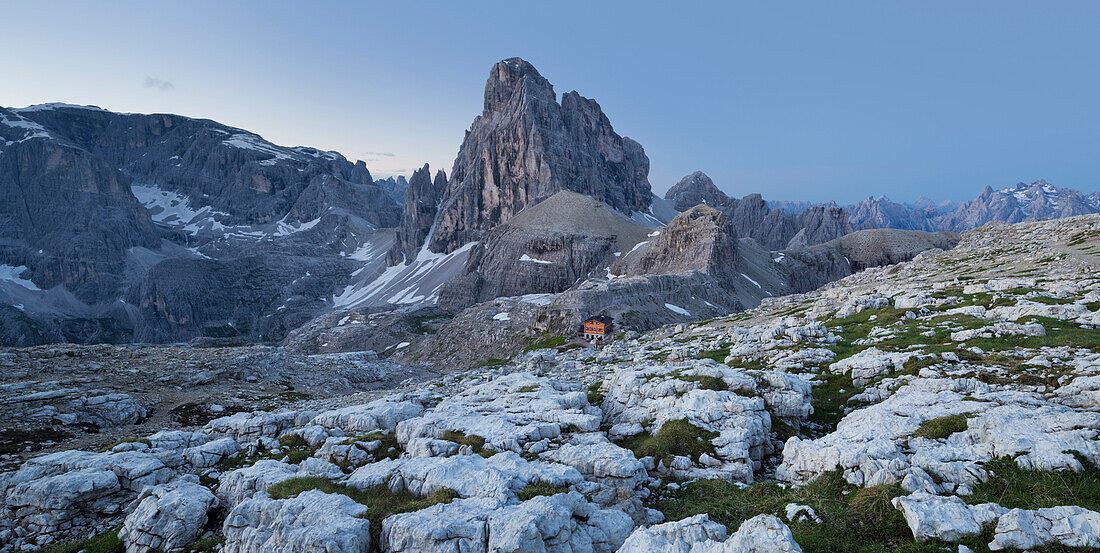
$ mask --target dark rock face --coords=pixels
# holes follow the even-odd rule
[[[394,246],[387,255],[387,264],[391,266],[414,259],[417,251],[422,247],[436,217],[440,200],[447,186],[446,174],[441,170],[437,172],[434,181],[431,177],[429,167],[426,163],[422,168],[413,173],[404,198],[404,209],[401,221],[396,231]]]
[[[532,207],[487,233],[482,246],[473,248],[462,273],[446,284],[440,293],[440,305],[449,308],[464,307],[498,297],[561,292],[579,281],[595,275],[612,263],[616,253],[623,253],[645,238],[649,230],[629,222],[590,197],[563,191]]]
[[[950,249],[959,243],[960,236],[953,232],[942,231],[934,233],[899,229],[864,229],[825,243],[810,247],[785,250],[781,262],[787,274],[787,281],[795,293],[810,291],[826,284],[867,268],[894,264],[910,260],[920,253],[933,249]]]
[[[401,208],[373,181],[363,162],[352,163],[335,152],[275,146],[252,133],[205,120],[172,115],[118,114],[92,107],[47,105],[0,110],[0,265],[29,268],[19,275],[45,290],[7,287],[20,299],[4,298],[13,305],[23,305],[21,315],[0,330],[6,344],[51,341],[181,341],[212,332],[242,336],[247,340],[278,340],[290,329],[326,310],[326,302],[361,264],[347,258],[376,228],[397,225]]]
[[[46,128],[50,134],[68,141],[126,174],[134,184],[151,185],[185,195],[198,205],[207,205],[224,215],[223,224],[259,224],[273,222],[289,214],[293,220],[306,221],[317,217],[328,207],[347,209],[377,226],[395,226],[401,209],[385,192],[374,184],[363,162],[351,163],[339,154],[306,147],[289,148],[273,145],[255,134],[208,120],[165,114],[119,114],[103,110],[68,107],[19,109],[19,114]]]
[[[475,119],[464,140],[454,164],[429,245],[430,251],[448,253],[471,241],[479,240],[486,231],[510,219],[525,207],[564,189],[591,196],[626,214],[648,209],[651,197],[648,179],[649,161],[639,143],[617,135],[597,103],[574,92],[564,94],[559,105],[552,86],[530,63],[518,58],[511,58],[493,65],[485,89],[483,113]]]
[[[751,238],[764,248],[773,250],[817,244],[836,238],[852,231],[845,209],[834,206],[812,206],[794,215],[778,209],[772,210],[759,194],[750,194],[739,200],[729,197],[714,185],[713,181],[702,172],[696,171],[683,179],[667,191],[665,198],[679,210],[684,211],[695,205],[704,204],[723,212],[730,220],[738,236]]]
[[[30,273],[24,276],[45,290],[61,284],[83,301],[98,302],[115,296],[123,282],[127,249],[135,247],[156,247],[160,239],[147,212],[130,192],[128,178],[108,162],[19,114],[0,107],[0,263],[29,267]]]

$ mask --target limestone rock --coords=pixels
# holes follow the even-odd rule
[[[329,494],[316,490],[308,490],[290,499],[276,500],[261,496],[239,503],[226,517],[222,528],[226,537],[223,553],[368,553],[370,545],[369,520],[360,517],[369,509],[344,495]]]
[[[119,535],[126,545],[126,553],[144,553],[154,550],[170,551],[188,545],[198,537],[206,524],[209,511],[217,505],[217,499],[209,489],[194,482],[180,478],[166,484],[145,488],[136,500],[136,508],[126,517]]]

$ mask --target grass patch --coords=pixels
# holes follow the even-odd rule
[[[505,359],[495,358],[490,358],[475,366],[475,368],[494,368],[502,366],[509,361]]]
[[[835,374],[828,372],[822,372],[815,381],[812,390],[812,404],[815,412],[809,417],[808,422],[817,427],[816,432],[823,435],[836,429],[837,425],[844,415],[844,408],[849,399],[863,390],[856,386],[848,373],[840,374]]]
[[[182,551],[184,553],[213,553],[218,550],[218,546],[225,542],[225,536],[213,536],[206,538],[201,538],[184,547]]]
[[[539,349],[557,348],[564,346],[567,340],[566,336],[552,336],[545,334],[533,343],[525,347],[522,351],[527,352]]]
[[[1062,298],[1056,298],[1048,296],[1038,296],[1036,297],[1029,298],[1030,301],[1049,305],[1061,305],[1073,303],[1073,300],[1066,299]]]
[[[538,496],[551,496],[569,492],[569,486],[565,485],[554,485],[543,482],[535,482],[528,485],[518,492],[517,496],[522,502]]]
[[[520,393],[528,393],[533,392],[538,390],[540,386],[536,384],[537,385],[530,385],[522,387],[517,391]]]
[[[121,540],[118,536],[118,529],[114,529],[81,541],[70,542],[48,546],[39,550],[39,553],[122,553],[124,550],[124,546]]]
[[[687,456],[697,461],[701,454],[706,453],[713,456],[715,452],[715,446],[709,441],[719,436],[717,432],[708,431],[692,424],[686,419],[667,421],[655,435],[644,433],[623,439],[618,442],[620,446],[633,451],[638,458],[651,456],[660,461],[669,460],[675,456]]]
[[[972,504],[995,502],[1007,508],[1033,509],[1046,508],[1062,505],[1075,505],[1092,510],[1100,510],[1100,469],[1082,456],[1074,453],[1085,469],[1080,472],[1066,471],[1034,471],[1022,469],[1011,459],[995,459],[984,466],[991,476],[976,486],[972,495],[964,497],[965,501]]]
[[[704,359],[712,359],[720,364],[724,364],[726,359],[729,355],[730,351],[728,347],[711,350],[700,351],[697,358]]]
[[[923,421],[920,425],[918,429],[913,435],[917,437],[932,439],[943,439],[957,432],[965,431],[967,428],[967,416],[964,414],[958,414],[939,417]]]
[[[378,551],[383,519],[395,514],[416,511],[441,503],[449,503],[458,497],[457,493],[449,489],[440,490],[425,498],[420,498],[405,490],[394,492],[383,486],[363,490],[337,483],[322,477],[299,477],[282,481],[270,487],[267,492],[274,499],[285,499],[294,497],[303,492],[316,489],[326,493],[345,495],[355,501],[368,507],[368,511],[362,516],[370,521],[371,551]]]

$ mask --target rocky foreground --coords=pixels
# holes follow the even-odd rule
[[[810,293],[770,299],[753,311],[695,324],[682,324],[615,341],[599,351],[564,346],[533,350],[499,365],[396,386],[392,391],[236,413],[194,426],[133,435],[102,451],[52,450],[0,476],[0,548],[6,552],[67,543],[59,551],[164,551],[607,552],[694,552],[1095,550],[1100,536],[1100,215],[970,230],[951,251],[929,251],[904,264],[866,270]],[[94,408],[61,413],[80,418]]]

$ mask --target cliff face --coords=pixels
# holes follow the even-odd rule
[[[650,206],[651,194],[648,178],[649,162],[640,144],[616,134],[597,103],[574,92],[564,94],[559,105],[552,86],[530,63],[518,58],[511,58],[493,65],[485,89],[483,113],[475,119],[461,146],[442,200],[428,248],[434,252],[450,252],[468,242],[481,239],[486,231],[508,220],[527,206],[564,189],[591,196],[626,214],[645,210]]]
[[[12,111],[0,108],[0,263],[30,269],[21,276],[45,290],[61,284],[82,301],[101,301],[115,293],[122,284],[127,250],[134,247],[155,247],[160,240],[149,214],[129,191],[129,179],[114,166],[70,141],[55,135],[41,125]]]

